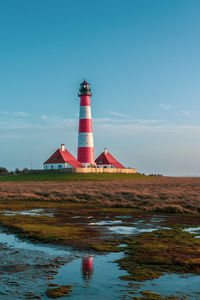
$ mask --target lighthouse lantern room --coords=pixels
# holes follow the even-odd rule
[[[91,95],[92,97],[90,86],[89,84],[85,79],[80,85],[79,93],[80,101],[79,125],[78,144],[78,151],[77,160],[86,167],[95,167],[94,148],[93,136],[92,123],[91,111],[90,100]]]

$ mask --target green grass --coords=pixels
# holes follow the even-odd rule
[[[48,289],[46,292],[47,297],[50,298],[57,298],[62,297],[66,295],[69,295],[71,293],[72,289],[72,285],[67,285],[63,286],[59,286],[52,288]]]
[[[200,260],[199,256],[200,248],[200,240],[198,239],[192,234],[182,231],[181,227],[177,227],[170,229],[164,229],[141,234],[134,238],[128,238],[123,242],[128,243],[127,250],[125,250],[126,256],[119,260],[120,268],[128,271],[129,275],[119,277],[124,280],[146,281],[158,278],[165,273],[178,273],[176,274],[187,273],[200,274]]]
[[[39,240],[44,242],[48,242],[68,244],[73,241],[77,241],[77,244],[82,244],[84,239],[85,241],[89,237],[97,237],[98,233],[96,230],[80,224],[72,224],[68,222],[57,217],[39,216],[19,215],[9,216],[0,214],[0,225],[7,228],[11,231],[17,233],[22,237],[29,238],[33,240]]]
[[[25,174],[15,175],[1,176],[0,178],[0,182],[11,181],[17,182],[30,181],[103,181],[122,180],[147,179],[151,179],[154,177],[138,174],[107,174],[109,173],[101,174],[93,174],[89,173],[91,174]]]
[[[132,297],[132,300],[141,300],[139,299],[144,300],[177,300],[181,298],[179,298],[174,296],[164,297],[160,296],[159,294],[155,293],[152,292],[147,290],[148,291],[143,291],[141,292],[142,296],[140,297],[141,296],[137,297]]]

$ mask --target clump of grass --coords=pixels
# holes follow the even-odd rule
[[[77,224],[70,224],[66,222],[59,224],[59,218],[53,218],[45,216],[38,216],[18,215],[14,216],[0,215],[0,224],[14,232],[19,233],[21,237],[24,237],[42,241],[45,242],[67,243],[72,241],[76,241],[81,244],[81,242],[90,236],[90,237],[98,235],[98,232],[93,229]]]
[[[123,249],[118,247],[120,243],[119,241],[112,240],[102,243],[90,243],[90,247],[94,250],[95,250],[99,252],[118,252],[123,251],[121,250]]]
[[[62,286],[58,286],[54,288],[49,288],[46,292],[47,297],[50,298],[57,298],[62,297],[66,295],[69,295],[71,293],[72,289],[72,285],[66,285]]]
[[[119,260],[120,267],[128,271],[129,275],[121,276],[121,279],[126,280],[133,280],[140,281],[151,280],[160,277],[164,272],[183,273],[189,273],[200,274],[200,259],[199,255],[200,247],[200,240],[196,239],[194,235],[187,232],[184,232],[179,228],[168,229],[155,231],[150,233],[144,233],[134,238],[130,238],[125,241],[128,245],[127,247],[126,256]]]
[[[141,300],[139,299],[148,300],[177,300],[181,298],[179,298],[174,296],[164,297],[160,296],[159,294],[155,293],[152,292],[147,290],[148,291],[143,291],[141,292],[142,296],[136,297],[132,297],[132,300]]]

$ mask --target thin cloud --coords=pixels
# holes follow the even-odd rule
[[[128,118],[131,116],[117,112],[112,111],[108,111],[109,114],[120,117],[124,118]]]
[[[112,122],[112,119],[110,118],[94,118],[92,119],[94,123],[99,123]]]
[[[169,104],[159,104],[159,107],[163,109],[164,110],[170,110],[174,107]]]
[[[189,111],[183,110],[180,112],[183,113],[185,115],[189,115]]]
[[[45,115],[43,115],[39,117],[41,118],[41,119],[45,121],[47,121],[48,117]]]
[[[137,135],[163,135],[161,136],[168,135],[172,135],[176,136],[185,135],[190,134],[188,135],[200,136],[200,125],[195,126],[189,125],[180,125],[158,124],[145,124],[139,123],[141,124],[132,123],[122,124],[118,123],[118,124],[105,123],[103,124],[95,124],[95,130],[98,135],[102,135],[103,134],[109,136],[129,136],[129,137]]]
[[[30,116],[30,113],[24,112],[13,112],[13,114],[12,112],[13,116],[19,117],[23,117]]]
[[[5,111],[1,111],[1,114],[6,116],[10,116],[11,118],[11,116],[18,117],[26,117],[32,115],[30,113],[21,111],[17,112],[11,112]]]
[[[107,136],[129,136],[129,137],[137,135],[164,135],[168,134],[175,135],[180,135],[191,134],[195,136],[200,136],[200,125],[173,125],[167,124],[165,120],[145,119],[139,119],[123,118],[119,117],[117,118],[97,118],[93,119],[94,129],[94,134],[98,136],[106,135]],[[8,136],[13,135],[13,131],[16,132],[16,130],[20,134],[28,130],[40,134],[43,132],[48,132],[59,130],[64,130],[72,132],[78,132],[78,118],[67,119],[63,119],[55,116],[51,116],[41,115],[34,118],[22,119],[24,118],[15,118],[9,115],[9,117],[5,119],[0,120],[0,128],[1,134],[8,134]],[[46,122],[42,122],[43,119]]]
[[[112,124],[137,124],[139,125],[144,124],[148,125],[149,124],[159,124],[165,122],[165,120],[145,119],[141,119],[125,118],[127,119],[119,118],[94,118],[93,121],[96,125],[96,123],[101,124],[101,123],[103,124],[107,123]]]
[[[5,111],[1,111],[1,114],[5,115],[9,115],[9,112]]]

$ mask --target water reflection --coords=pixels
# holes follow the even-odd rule
[[[91,280],[93,271],[93,260],[92,256],[88,256],[83,258],[82,259],[82,276],[85,281],[89,282]]]

